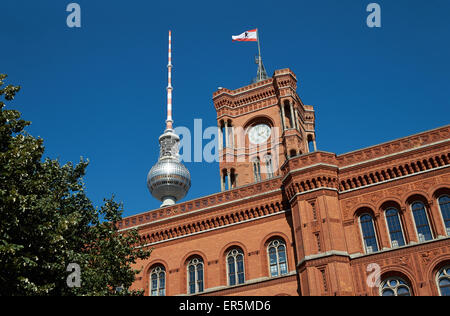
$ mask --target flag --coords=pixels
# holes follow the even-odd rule
[[[257,29],[253,29],[245,32],[241,34],[236,36],[232,36],[232,40],[235,41],[255,41],[255,43],[258,39],[257,38]]]

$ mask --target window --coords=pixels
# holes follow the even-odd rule
[[[273,177],[273,170],[272,159],[271,155],[267,155],[266,154],[265,159],[267,174],[267,178],[269,179]]]
[[[242,250],[238,249],[233,249],[228,253],[227,258],[228,277],[229,285],[232,286],[238,284],[242,284],[245,282],[244,263],[244,256]]]
[[[380,295],[383,296],[411,296],[411,291],[409,286],[406,282],[399,278],[393,277],[395,278],[389,278],[382,282],[381,286],[380,287]]]
[[[310,153],[315,151],[314,140],[312,135],[308,135],[307,139],[308,143],[308,152],[310,152]]]
[[[414,202],[411,207],[412,210],[415,223],[418,236],[419,242],[422,242],[427,241],[433,239],[427,216],[425,207],[423,203],[421,202]]]
[[[450,266],[446,266],[439,271],[437,275],[437,285],[439,289],[439,294],[442,296],[450,296]]]
[[[280,276],[288,273],[288,270],[286,256],[286,248],[284,240],[274,240],[268,244],[268,253],[270,269],[270,276],[273,277]]]
[[[377,252],[378,248],[372,216],[368,214],[364,214],[360,216],[360,225],[363,237],[364,245],[366,253],[370,253]]]
[[[151,270],[150,276],[151,288],[151,296],[165,296],[165,268],[161,266],[157,266]]]
[[[438,199],[439,205],[444,223],[446,230],[447,235],[450,236],[450,197],[447,195],[443,195],[445,196],[442,196]]]
[[[405,241],[404,239],[402,227],[401,225],[398,211],[394,208],[388,208],[385,212],[385,216],[390,236],[391,244],[392,248],[403,246],[405,245]]]
[[[261,175],[260,164],[260,160],[257,158],[253,160],[253,164],[254,176],[255,182],[257,182],[261,181]]]
[[[189,294],[194,294],[196,293],[203,292],[204,288],[203,265],[203,260],[200,258],[194,258],[189,261],[187,268],[188,272],[188,280]]]
[[[291,112],[291,109],[289,101],[285,101],[284,112],[285,110],[285,118],[286,116],[285,122],[289,125],[285,127],[288,129],[293,128],[295,128],[293,120],[293,116]]]

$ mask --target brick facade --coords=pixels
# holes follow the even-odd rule
[[[273,127],[282,127],[278,138],[263,150],[277,154],[279,168],[270,176],[265,175],[255,184],[251,160],[251,156],[258,153],[247,140],[240,148],[235,138],[222,146],[220,167],[221,175],[231,172],[236,175],[230,186],[219,193],[125,218],[119,225],[122,231],[137,227],[147,246],[155,249],[149,259],[136,265],[142,269],[133,287],[145,290],[146,295],[150,295],[150,273],[156,265],[165,270],[165,295],[188,295],[188,261],[195,257],[203,261],[203,289],[199,295],[380,295],[379,288],[368,286],[369,264],[378,264],[382,281],[392,276],[404,280],[413,295],[440,295],[436,277],[439,270],[450,263],[450,239],[438,199],[450,193],[450,126],[444,127],[341,155],[320,151],[309,152],[313,141],[315,147],[314,116],[313,107],[304,105],[296,92],[297,84],[295,75],[288,69],[275,71],[273,78],[235,90],[221,89],[213,94],[219,128],[228,122],[229,126],[247,128],[259,122],[265,122]],[[281,240],[286,244],[287,272],[280,276],[270,276],[268,245],[273,240]],[[241,249],[244,259],[245,284],[230,286],[227,273],[227,255],[230,249]],[[424,205],[432,238],[426,241],[419,238],[411,205],[417,201]],[[405,245],[396,248],[391,241],[385,212],[389,207],[397,210]],[[359,217],[367,213],[372,220],[378,250],[371,252],[365,247]],[[243,162],[236,161],[239,155],[246,156]],[[290,117],[285,112],[292,109]],[[286,105],[284,114],[281,105]]]

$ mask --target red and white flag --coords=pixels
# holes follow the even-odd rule
[[[245,32],[241,34],[236,36],[232,36],[232,40],[235,41],[256,41],[258,40],[257,35],[257,29],[253,29]]]

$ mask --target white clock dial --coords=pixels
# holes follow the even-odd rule
[[[268,125],[264,124],[260,124],[255,126],[254,126],[250,129],[249,134],[249,139],[252,144],[260,144],[266,141],[270,137],[271,131],[270,127]]]

